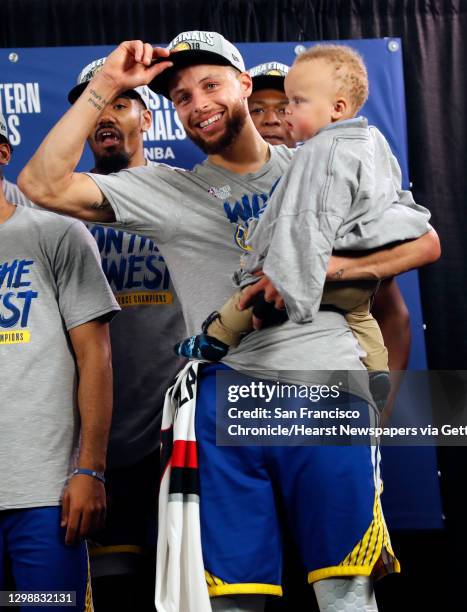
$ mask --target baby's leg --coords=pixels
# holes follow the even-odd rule
[[[388,354],[381,331],[377,322],[369,311],[369,301],[350,311],[345,314],[346,321],[357,339],[361,347],[367,355],[361,359],[368,371],[388,371]]]
[[[376,288],[377,284],[372,281],[368,282],[361,281],[349,283],[326,283],[323,293],[322,304],[335,306],[344,312],[348,324],[366,355],[361,359],[368,371],[388,371],[388,353],[378,324],[370,312],[370,301]]]
[[[366,355],[362,360],[369,373],[369,387],[377,406],[381,410],[385,407],[390,390],[390,381],[388,367],[388,355],[379,325],[369,311],[369,301],[367,305],[363,305],[345,314],[345,317],[349,326]]]
[[[238,305],[243,291],[239,290],[233,294],[229,300],[222,306],[218,313],[213,313],[203,325],[203,333],[218,339],[230,347],[234,347],[238,345],[242,337],[253,330],[252,321],[252,311],[253,307],[243,310],[238,310]]]
[[[237,346],[244,335],[252,331],[252,307],[241,311],[237,308],[242,292],[239,290],[233,294],[220,310],[211,313],[202,326],[202,333],[188,338],[175,345],[174,350],[179,355],[191,359],[203,359],[211,361],[220,361],[228,352],[229,348]]]
[[[370,301],[376,286],[374,283],[347,283],[343,286],[339,283],[330,283],[325,286],[322,303],[334,305],[344,311],[346,320],[359,344],[365,353],[361,360],[369,372],[369,380],[370,390],[379,408],[384,408],[390,389],[390,383],[388,371],[388,355],[379,325],[370,312]]]
[[[333,305],[345,312],[353,310],[363,305],[367,306],[378,287],[379,281],[348,281],[344,282],[329,282],[324,285],[321,305]]]
[[[283,323],[288,317],[286,311],[276,309],[274,303],[266,302],[263,291],[258,293],[252,298],[250,308],[239,310],[238,305],[244,289],[233,294],[220,310],[212,312],[202,326],[202,333],[188,338],[175,345],[174,349],[177,354],[190,359],[206,359],[210,361],[220,361],[227,353],[230,347],[236,347],[244,336],[253,330],[253,314],[263,321],[263,328]]]
[[[231,347],[237,346],[243,337],[253,330],[253,315],[262,320],[262,328],[273,326],[281,324],[288,319],[287,311],[276,309],[274,303],[265,301],[264,291],[257,293],[250,301],[250,307],[244,310],[239,310],[238,305],[244,290],[242,289],[234,294],[222,308],[219,312],[212,313],[203,326],[203,333],[216,338]]]

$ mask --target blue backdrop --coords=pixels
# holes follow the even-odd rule
[[[58,120],[68,106],[67,95],[82,68],[95,59],[106,56],[113,48],[108,46],[84,47],[0,49],[0,108],[7,120],[14,153],[10,166],[5,173],[6,177],[13,180],[54,123]],[[392,447],[383,449],[384,507],[391,528],[441,528],[442,518],[435,448]],[[361,53],[367,64],[370,82],[370,97],[361,112],[385,134],[402,168],[404,187],[409,187],[404,87],[401,45],[400,39],[387,39],[335,41],[351,45]],[[171,103],[154,93],[151,100],[154,124],[145,141],[146,154],[149,159],[188,168],[202,159],[203,155],[188,139]],[[399,282],[411,314],[412,336],[412,348],[409,365],[411,369],[426,369],[426,360],[423,324],[417,273],[412,272],[400,277]],[[238,45],[248,67],[267,61],[275,60],[290,65],[303,47],[314,43],[248,43]],[[94,165],[89,151],[85,151],[78,169],[87,170]],[[395,411],[411,409],[410,405],[396,405]],[[413,402],[423,401],[419,398],[411,398]]]

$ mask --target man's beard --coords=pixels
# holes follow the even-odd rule
[[[240,103],[235,107],[233,108],[230,116],[226,124],[224,132],[215,140],[206,142],[200,134],[192,132],[189,128],[186,130],[189,137],[205,154],[210,155],[219,154],[232,145],[235,141],[245,124],[247,113],[246,109]]]
[[[130,161],[130,156],[125,150],[111,152],[109,155],[95,156],[95,166],[92,172],[96,173],[106,175],[128,168]]]

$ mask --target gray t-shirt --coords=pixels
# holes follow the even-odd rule
[[[402,189],[400,168],[384,136],[362,116],[326,126],[298,150],[290,167],[280,182],[260,220],[251,224],[248,244],[253,249],[244,260],[245,271],[250,272],[262,268],[284,298],[290,319],[298,323],[312,320],[319,308],[329,260],[333,250],[367,250],[387,245],[394,242],[418,238],[429,230],[430,212],[425,208],[415,203],[411,193]]]
[[[114,209],[117,221],[113,225],[149,236],[157,243],[171,272],[175,288],[180,299],[189,334],[198,333],[205,317],[225,302],[233,290],[232,273],[238,266],[239,257],[245,247],[245,225],[250,217],[256,217],[267,202],[271,190],[287,168],[293,153],[284,146],[270,147],[271,158],[257,173],[239,175],[206,161],[189,171],[174,168],[164,165],[131,169],[107,176],[89,174],[105,195]],[[284,370],[295,371],[294,376],[281,377],[285,380],[300,379],[300,371],[319,370],[365,370],[359,358],[358,346],[342,315],[336,312],[320,311],[312,322],[300,326],[289,320],[282,325],[249,334],[236,349],[231,350],[224,361],[233,368],[253,372],[268,371],[271,379]],[[368,397],[367,391],[360,388],[352,390]],[[302,379],[310,382],[310,377],[305,374]]]
[[[17,185],[4,178],[0,182],[6,199],[7,201],[16,205],[20,205],[28,207],[33,207],[34,205],[23,193],[18,187]]]
[[[100,225],[88,224],[88,228],[95,239],[99,250],[105,275],[122,309],[121,313],[112,322],[110,327],[114,378],[114,403],[107,459],[108,468],[134,464],[159,446],[164,394],[182,363],[173,352],[173,345],[187,335],[179,301],[172,283],[168,268],[155,242],[145,236],[133,234]]]
[[[54,505],[58,505],[77,450],[79,423],[76,399],[77,371],[67,331],[102,316],[114,313],[119,308],[103,274],[95,243],[81,222],[47,212],[19,206],[10,219],[0,225],[0,361],[2,373],[0,380],[1,413],[0,442],[0,510]]]

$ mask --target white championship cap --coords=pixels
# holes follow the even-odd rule
[[[90,80],[94,77],[96,73],[100,71],[105,63],[106,57],[94,61],[84,67],[78,76],[76,85],[70,91],[68,95],[68,99],[71,104],[75,102],[84,90]],[[143,102],[147,109],[149,109],[149,101],[151,94],[147,86],[141,86],[125,92],[122,95],[133,97],[133,93],[139,97]]]
[[[157,62],[168,61],[173,62],[173,66],[165,70],[148,85],[155,92],[170,98],[168,88],[170,79],[177,69],[200,64],[232,66],[241,72],[245,71],[244,61],[238,49],[217,32],[201,31],[188,31],[180,34],[170,42],[167,48],[171,53],[170,58],[160,58]]]

